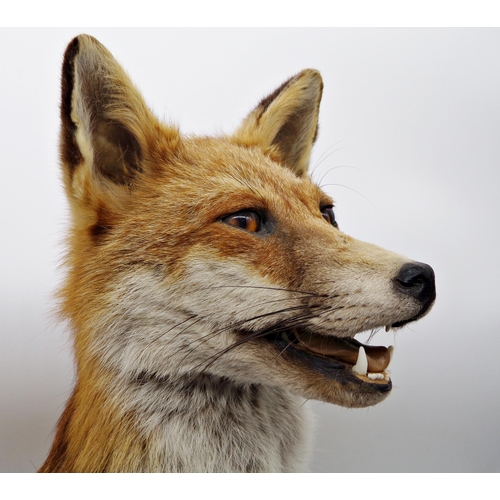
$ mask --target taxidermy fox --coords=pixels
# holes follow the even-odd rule
[[[291,78],[260,102],[231,137],[183,137],[177,129],[157,121],[115,58],[94,38],[84,35],[75,38],[66,49],[62,72],[60,156],[72,220],[67,259],[68,276],[60,293],[62,315],[69,320],[73,332],[77,375],[76,386],[60,420],[51,452],[40,470],[44,472],[265,471],[297,471],[303,469],[308,445],[308,418],[303,403],[305,397],[348,407],[366,407],[381,402],[392,391],[388,371],[391,348],[363,345],[353,338],[357,333],[381,327],[398,328],[425,315],[435,299],[434,273],[430,267],[342,234],[335,219],[332,199],[312,182],[307,172],[311,149],[317,135],[319,106],[323,87],[319,72],[308,68]]]

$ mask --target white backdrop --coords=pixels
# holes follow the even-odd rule
[[[177,123],[186,133],[230,132],[257,101],[291,75],[309,66],[320,69],[325,86],[320,119],[320,135],[313,153],[314,176],[336,200],[338,220],[344,232],[433,265],[437,278],[438,299],[430,315],[396,334],[377,333],[374,344],[396,344],[392,369],[394,389],[388,400],[371,409],[351,410],[309,401],[317,415],[316,440],[311,462],[311,471],[410,472],[500,471],[500,386],[496,359],[500,349],[499,265],[500,207],[500,29],[166,29],[162,30],[40,29],[36,30],[0,30],[0,165],[1,171],[0,222],[0,471],[36,471],[51,445],[52,431],[74,384],[71,351],[67,331],[53,320],[53,294],[57,286],[67,214],[57,163],[59,73],[64,47],[75,34],[86,31],[101,40],[127,69],[158,116]]]

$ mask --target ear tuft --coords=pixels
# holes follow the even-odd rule
[[[273,152],[281,162],[299,176],[306,176],[312,147],[317,137],[319,108],[323,87],[322,79],[318,71],[311,69],[306,69],[285,82],[272,93],[261,101],[258,105],[246,118],[234,136],[236,140],[246,145],[259,146],[265,150]]]

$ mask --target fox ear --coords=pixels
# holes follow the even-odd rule
[[[275,157],[298,176],[306,176],[312,147],[316,139],[318,128],[318,116],[323,86],[322,79],[318,71],[307,68],[284,83],[271,94],[262,100],[258,105],[245,119],[235,135],[235,139],[247,145],[257,145],[273,153]]]
[[[167,129],[159,124],[146,105],[140,94],[122,68],[104,46],[91,36],[81,35],[71,41],[65,52],[62,75],[61,121],[61,157],[67,189],[72,196],[90,198],[81,190],[97,189],[107,186],[109,190],[123,190],[134,183],[136,176],[143,171],[144,152],[148,151],[147,143],[158,136],[159,130],[172,134],[172,138],[178,137],[177,131]]]

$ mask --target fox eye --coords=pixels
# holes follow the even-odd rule
[[[255,233],[260,231],[262,223],[261,216],[257,212],[253,211],[242,211],[227,216],[222,219],[226,224],[246,230],[246,231]]]
[[[328,206],[323,208],[322,207],[321,211],[323,218],[329,223],[336,228],[338,228],[338,225],[336,221],[334,212],[332,206]]]

